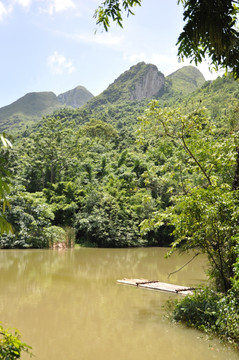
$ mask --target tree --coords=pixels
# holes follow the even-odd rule
[[[170,203],[165,210],[161,209],[153,213],[151,219],[143,220],[142,227],[146,232],[161,226],[169,225],[174,229],[172,233],[174,240],[172,244],[172,250],[177,249],[183,250],[196,249],[197,252],[206,254],[209,261],[211,279],[218,291],[226,292],[232,288],[233,284],[232,280],[236,275],[235,265],[237,256],[235,248],[238,242],[238,230],[239,218],[238,207],[239,193],[234,184],[234,177],[236,166],[237,148],[236,150],[237,137],[224,130],[220,135],[220,130],[212,120],[207,118],[203,112],[198,110],[185,114],[179,109],[159,109],[157,101],[153,101],[145,116],[141,119],[142,123],[141,131],[147,142],[149,137],[152,141],[148,149],[158,147],[165,152],[166,160],[159,168],[159,182],[165,173],[168,179],[177,180],[170,183],[172,189],[167,189],[171,194]],[[169,152],[170,147],[163,149],[161,145],[164,137],[173,145],[174,150]],[[149,133],[146,138],[145,132]]]
[[[85,136],[91,138],[98,138],[98,140],[102,142],[106,142],[110,140],[112,140],[117,137],[117,132],[111,124],[108,124],[100,120],[91,119],[91,120],[84,125],[80,128],[79,133],[83,136]]]
[[[183,16],[186,23],[177,41],[179,58],[183,59],[184,57],[189,58],[197,64],[201,62],[207,55],[211,61],[211,65],[217,68],[221,67],[232,72],[235,78],[239,78],[239,33],[236,27],[239,13],[238,0],[177,0],[182,3],[184,8]],[[96,24],[102,24],[105,30],[108,31],[110,24],[110,19],[116,22],[119,26],[123,27],[123,20],[122,15],[124,11],[128,15],[133,14],[132,9],[135,6],[141,6],[142,0],[125,0],[122,2],[119,0],[104,0],[95,12]]]
[[[46,235],[45,230],[51,226],[51,221],[53,220],[54,216],[50,206],[46,203],[42,193],[27,193],[23,186],[15,186],[11,194],[8,196],[11,207],[6,210],[6,218],[9,223],[11,223],[14,232],[9,234],[10,233],[4,232],[0,237],[0,248],[45,248],[49,246],[49,240]]]
[[[180,246],[180,250],[187,250],[193,248],[199,252],[207,255],[209,263],[209,272],[210,278],[217,291],[226,293],[231,289],[233,284],[232,280],[236,274],[235,268],[236,258],[235,248],[238,243],[238,226],[239,222],[238,207],[239,199],[238,192],[231,191],[226,187],[213,187],[209,186],[206,190],[201,188],[192,190],[190,194],[178,198],[174,207],[166,209],[167,218],[174,227],[173,235],[176,239],[173,244],[173,248]]]
[[[12,230],[11,226],[6,220],[4,215],[6,207],[6,206],[10,206],[6,198],[6,196],[10,191],[10,181],[11,175],[6,162],[6,152],[8,148],[12,146],[11,142],[6,138],[5,134],[1,134],[1,144],[2,144],[0,156],[0,200],[2,203],[2,207],[0,211],[0,233],[2,233],[6,230],[8,232]]]
[[[31,134],[28,138],[24,139],[18,148],[20,161],[19,162],[19,174],[26,179],[26,189],[31,192],[37,191],[41,191],[43,188],[62,180],[68,175],[74,162],[77,161],[76,154],[79,158],[79,147],[77,133],[72,122],[53,116],[47,116],[49,117],[43,118],[42,125],[39,131]]]

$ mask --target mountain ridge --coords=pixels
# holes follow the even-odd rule
[[[26,94],[10,104],[0,108],[0,131],[8,131],[8,129],[22,129],[25,127],[26,123],[31,124],[39,121],[42,117],[52,113],[56,110],[70,105],[73,108],[82,106],[94,96],[83,86],[77,86],[77,87],[57,96],[54,92],[50,91],[38,92],[31,92]]]
[[[149,99],[162,97],[163,95],[170,96],[174,93],[179,93],[186,94],[192,92],[203,85],[206,80],[199,70],[192,66],[185,66],[166,77],[159,71],[156,65],[140,62],[123,73],[100,94],[87,102],[85,106],[93,108],[107,104],[120,103],[123,101],[141,100],[147,98]]]
[[[178,93],[187,94],[202,86],[205,80],[201,72],[192,66],[185,66],[166,77],[158,69],[156,65],[141,62],[132,66],[120,75],[102,93],[94,97],[84,86],[79,86],[57,96],[52,92],[36,92],[28,93],[11,104],[0,108],[0,131],[14,131],[23,130],[26,126],[37,122],[44,116],[52,113],[56,110],[66,107],[76,108],[81,107],[89,109],[109,104],[118,104],[128,101],[140,101],[144,99],[160,98],[163,96],[168,99],[174,94]]]

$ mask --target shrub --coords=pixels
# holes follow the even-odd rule
[[[22,352],[26,352],[31,356],[33,355],[28,351],[32,348],[30,346],[24,343],[20,340],[20,335],[18,331],[14,329],[14,334],[11,333],[9,329],[4,329],[2,325],[0,323],[0,358],[3,360],[12,360],[19,359],[21,355]]]
[[[195,292],[195,294],[188,296],[177,302],[172,314],[174,320],[196,328],[208,333],[215,334],[221,338],[235,344],[239,349],[239,301],[238,294],[231,291],[226,294],[216,293],[206,287],[204,290]]]

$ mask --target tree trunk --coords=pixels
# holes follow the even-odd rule
[[[234,180],[232,186],[232,190],[236,190],[239,189],[239,146],[237,149],[236,170],[235,168]]]

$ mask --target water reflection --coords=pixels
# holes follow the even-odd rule
[[[181,257],[175,256],[166,260],[164,256],[166,249],[89,249],[85,248],[60,252],[47,250],[0,251],[0,320],[20,329],[24,340],[33,346],[34,352],[38,360],[96,360],[110,359],[119,360],[152,360],[163,357],[164,360],[199,359],[224,359],[233,360],[239,357],[231,350],[227,350],[218,343],[209,343],[200,337],[201,333],[170,324],[163,316],[162,305],[173,295],[116,284],[116,280],[125,277],[146,278],[192,286],[206,281],[203,269],[206,265],[205,259],[197,257],[188,267],[168,278],[168,274],[179,268],[191,258],[192,254]]]

